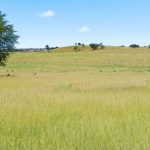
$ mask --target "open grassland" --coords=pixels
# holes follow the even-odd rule
[[[25,150],[29,149],[42,150],[129,150],[150,150],[150,72],[150,49],[132,49],[122,48],[120,49],[107,49],[102,51],[86,52],[70,52],[62,53],[58,52],[50,53],[17,53],[12,55],[6,68],[1,68],[0,87],[0,149],[5,150]],[[8,77],[3,75],[10,73],[12,76]]]

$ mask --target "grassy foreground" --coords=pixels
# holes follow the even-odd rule
[[[105,51],[85,52],[73,53],[75,52],[57,53],[17,53],[11,56],[7,68],[1,68],[0,87],[0,149],[5,150],[25,150],[29,149],[42,150],[128,150],[146,150],[150,149],[150,100],[150,50],[146,49],[142,50],[138,49],[130,51],[125,49],[123,50],[110,50]],[[13,76],[7,77],[2,75],[9,73]],[[34,74],[36,71],[36,77]]]

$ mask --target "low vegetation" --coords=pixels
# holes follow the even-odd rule
[[[132,44],[128,47],[135,48],[139,48],[140,46],[136,44]]]
[[[85,46],[84,51],[80,46],[82,51],[78,53],[74,52],[73,47],[57,49],[58,50],[51,53],[33,53],[16,53],[12,55],[9,60],[8,65],[0,70],[0,97],[0,149],[18,149],[23,150],[27,149],[44,150],[49,149],[54,150],[58,149],[63,150],[101,150],[119,149],[123,150],[130,149],[134,150],[141,149],[150,149],[150,127],[150,123],[149,119],[150,113],[150,93],[150,50],[146,48],[133,49],[129,48],[106,47],[104,51],[92,51],[90,47]],[[66,50],[65,54],[61,52]],[[11,76],[3,76],[9,74]]]

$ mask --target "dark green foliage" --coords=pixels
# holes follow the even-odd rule
[[[96,44],[98,43],[92,43],[89,45],[93,50],[97,50],[99,48],[100,49],[104,49],[106,47],[102,44],[104,43]]]
[[[19,35],[18,37],[15,33],[17,32],[15,32],[12,24],[11,26],[8,22],[8,21],[5,20],[5,14],[3,14],[0,10],[0,66],[5,66],[8,58],[11,53],[13,52],[15,47],[14,47],[17,42],[17,41],[19,37]]]
[[[6,62],[10,54],[9,52],[1,52],[0,50],[0,66],[5,66],[6,64]]]
[[[46,45],[45,47],[48,52],[50,49],[49,45]]]
[[[82,44],[83,49],[85,46],[85,44]]]
[[[100,43],[99,45],[100,49],[104,49],[106,47],[102,44],[104,43]]]
[[[99,46],[99,44],[93,43],[92,42],[89,46],[94,50],[97,50]]]
[[[128,47],[135,48],[140,48],[140,46],[136,44],[132,44]]]

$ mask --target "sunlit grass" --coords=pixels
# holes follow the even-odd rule
[[[25,149],[71,150],[117,150],[115,149],[125,150],[130,149],[135,150],[150,149],[150,123],[149,119],[150,113],[150,72],[143,67],[149,68],[150,64],[148,60],[150,54],[145,51],[142,54],[141,51],[131,52],[127,51],[127,55],[122,51],[115,53],[111,50],[110,53],[106,52],[90,52],[68,53],[36,53],[14,54],[11,58],[7,67],[0,71],[3,76],[10,71],[11,77],[4,76],[0,77],[0,149],[14,149],[27,150]],[[37,72],[37,76],[33,74],[32,71]],[[118,66],[114,68],[114,63]],[[136,67],[133,70],[132,66]],[[127,67],[121,67],[125,65]]]

